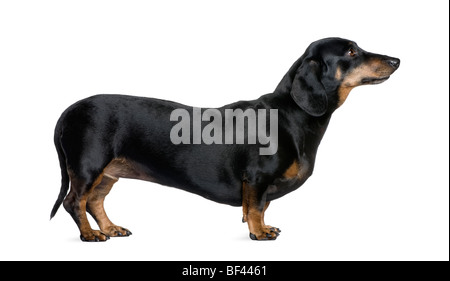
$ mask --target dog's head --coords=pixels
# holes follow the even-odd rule
[[[321,116],[330,108],[334,109],[342,105],[351,90],[356,86],[381,83],[387,80],[394,71],[398,69],[400,63],[399,59],[382,55],[367,52],[362,49],[354,42],[349,40],[338,38],[327,38],[312,43],[307,49],[301,58],[297,61],[294,64],[278,86],[275,92],[289,92],[297,105],[309,114],[313,116]]]

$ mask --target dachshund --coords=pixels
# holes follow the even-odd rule
[[[51,212],[51,219],[62,204],[79,227],[81,241],[105,241],[112,237],[124,237],[132,234],[128,229],[114,224],[108,217],[103,206],[105,197],[119,178],[139,179],[181,189],[220,203],[242,207],[243,213],[242,221],[247,222],[251,240],[274,240],[281,234],[279,228],[264,224],[264,215],[271,201],[281,197],[299,188],[313,173],[317,150],[334,111],[342,105],[353,88],[362,85],[378,84],[385,81],[399,68],[400,60],[396,58],[363,51],[354,41],[338,38],[326,38],[312,43],[301,57],[294,63],[273,92],[251,101],[240,101],[214,109],[195,108],[170,101],[142,97],[119,95],[97,95],[78,101],[63,112],[56,125],[54,139],[60,165],[62,178],[60,193]],[[88,222],[87,212],[93,217],[101,230],[93,230]],[[244,141],[236,135],[243,130]],[[270,137],[263,141],[269,131],[269,126],[271,131]],[[256,144],[256,130],[260,144]]]

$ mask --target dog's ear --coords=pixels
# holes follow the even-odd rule
[[[322,71],[320,65],[317,61],[309,59],[305,59],[297,70],[293,80],[290,94],[299,107],[306,111],[309,114],[317,117],[322,115],[326,112],[328,105],[328,100],[325,89],[321,82]]]

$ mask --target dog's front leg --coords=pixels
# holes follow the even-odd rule
[[[265,225],[264,220],[264,216],[265,212],[268,207],[270,202],[266,201],[267,195],[266,190],[262,190],[250,185],[246,181],[243,184],[243,222],[247,222],[249,227],[250,235],[251,240],[275,240],[278,236],[281,231],[277,228]]]

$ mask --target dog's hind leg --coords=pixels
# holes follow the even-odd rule
[[[80,231],[80,239],[83,241],[105,241],[109,239],[109,236],[102,232],[97,230],[92,229],[87,218],[86,209],[87,202],[90,195],[95,188],[102,180],[104,174],[100,174],[92,183],[87,179],[77,176],[73,172],[69,174],[71,183],[70,192],[64,200],[63,205],[67,212],[71,215],[78,227]]]
[[[118,178],[105,173],[104,172],[102,180],[94,189],[88,196],[87,205],[87,212],[89,212],[96,221],[100,228],[102,232],[111,237],[123,237],[128,236],[132,234],[128,229],[118,226],[112,223],[108,217],[104,209],[104,199],[109,193],[113,186],[118,180]]]

